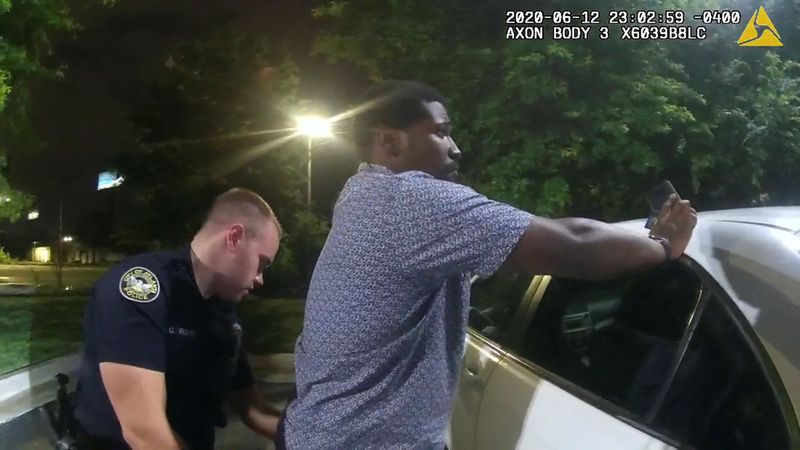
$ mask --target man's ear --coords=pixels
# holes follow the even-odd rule
[[[233,249],[242,244],[245,237],[245,230],[243,224],[232,224],[228,229],[226,236],[226,245],[229,249]]]
[[[378,131],[377,136],[377,140],[379,145],[385,154],[393,158],[399,157],[406,142],[407,138],[402,130],[391,129],[382,126]]]

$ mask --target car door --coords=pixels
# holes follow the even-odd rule
[[[662,398],[648,416],[650,425],[675,438],[686,448],[710,450],[787,450],[800,448],[800,427],[794,414],[789,397],[765,349],[741,312],[721,289],[709,282],[708,294],[703,298],[698,319],[693,321],[676,367],[669,372],[669,384],[664,387]]]
[[[490,341],[483,339],[478,334],[469,334],[466,340],[466,346],[450,426],[450,439],[449,448],[464,450],[473,448],[476,422],[485,385],[502,356],[501,351]]]
[[[634,449],[658,450],[675,448],[660,439],[652,436],[594,406],[589,402],[539,376],[523,361],[511,357],[503,360],[493,373],[484,392],[484,398],[480,409],[474,449],[525,449],[558,450],[577,449],[616,450]]]
[[[476,281],[473,285],[472,300],[469,321],[470,329],[467,336],[450,426],[448,433],[450,448],[462,450],[473,449],[476,423],[481,400],[486,383],[503,355],[502,348],[498,342],[503,342],[516,330],[520,328],[519,320],[520,316],[519,311],[528,303],[537,285],[532,283],[528,277],[511,274],[499,274],[487,280]]]
[[[534,296],[532,320],[527,324],[523,338],[504,347],[506,354],[492,373],[485,388],[476,426],[475,449],[500,449],[523,448],[562,450],[582,448],[623,450],[676,448],[680,443],[649,426],[645,418],[662,395],[669,368],[674,365],[689,323],[700,303],[702,283],[685,265],[672,264],[647,273],[605,282],[583,282],[553,278]]]

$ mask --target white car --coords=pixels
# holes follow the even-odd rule
[[[607,282],[580,282],[547,276],[503,277],[477,282],[473,287],[473,307],[449,435],[451,450],[535,449],[540,450],[629,449],[780,450],[800,447],[800,207],[775,207],[700,213],[697,228],[685,255],[680,260],[647,272]],[[645,234],[644,219],[618,224]]]

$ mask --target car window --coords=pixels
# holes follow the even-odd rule
[[[541,367],[627,410],[634,416],[643,416],[652,405],[667,377],[668,370],[677,359],[679,345],[700,297],[701,283],[688,269],[678,264],[670,264],[646,273],[605,282],[590,282],[553,278],[549,284],[518,351],[524,357]]]
[[[790,448],[788,430],[776,396],[754,353],[717,297],[712,297],[702,316],[664,402],[653,424],[657,428],[694,448],[711,450],[764,449],[777,450]]]
[[[515,314],[531,283],[531,276],[501,272],[487,279],[477,280],[473,283],[471,295],[471,305],[469,317],[469,326],[484,336],[501,344],[508,344],[508,337]]]

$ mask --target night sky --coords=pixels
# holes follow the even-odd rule
[[[315,30],[309,12],[316,2],[292,0],[271,1],[239,0],[118,0],[113,7],[98,7],[79,19],[84,28],[75,38],[63,40],[55,49],[52,64],[66,64],[66,76],[63,80],[42,82],[34,89],[32,114],[36,130],[46,145],[39,153],[9,154],[10,177],[16,188],[35,194],[41,214],[37,228],[50,233],[56,229],[60,197],[64,197],[64,232],[73,228],[77,219],[95,204],[102,193],[95,192],[97,174],[108,167],[117,153],[136,147],[134,131],[128,121],[132,105],[145,94],[147,88],[158,76],[171,50],[180,42],[203,38],[225,29],[250,30],[264,35],[272,42],[289,48],[300,69],[300,97],[322,103],[334,113],[348,107],[364,87],[367,80],[353,68],[340,65],[331,67],[323,58],[309,56]],[[347,162],[341,163],[341,149],[326,156],[321,155],[320,167],[335,165],[349,167]],[[334,174],[335,181],[325,180],[326,174],[314,172],[320,190],[329,190],[324,184],[338,183],[342,173]]]

